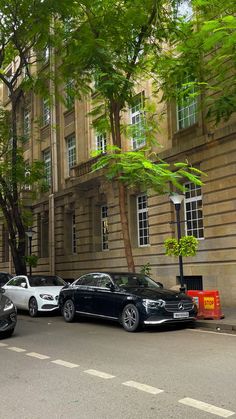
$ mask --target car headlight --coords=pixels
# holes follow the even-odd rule
[[[160,308],[165,306],[165,301],[161,299],[157,300],[144,299],[143,301],[143,305],[144,305],[146,309],[151,309]]]
[[[48,294],[40,294],[40,297],[43,299],[52,301],[53,299],[54,301],[54,297],[52,295]]]
[[[3,309],[5,311],[12,309],[13,309],[14,306],[11,300],[7,299],[7,300]]]

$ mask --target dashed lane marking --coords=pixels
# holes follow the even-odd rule
[[[84,371],[84,372],[91,375],[106,379],[110,379],[115,377],[115,376],[104,372],[91,369],[87,370]]]
[[[69,368],[75,368],[80,366],[76,364],[75,364],[65,361],[59,359],[57,360],[51,361],[52,363],[63,366]]]
[[[156,395],[157,394],[162,393],[164,390],[159,389],[148,385],[133,381],[128,381],[121,384],[123,384],[123,385],[135,388],[142,391],[152,394]]]
[[[20,352],[18,353],[22,352],[26,352],[26,350],[21,348],[15,347],[8,347],[8,349],[15,352]]]
[[[29,353],[28,353],[25,355],[32,357],[43,360],[45,359],[49,359],[50,357],[48,356],[33,352]]]
[[[2,343],[0,341],[0,347],[4,347],[8,346],[8,344]]]
[[[220,408],[210,404],[200,401],[190,398],[186,398],[179,400],[180,401],[178,402],[188,406],[193,407],[206,412],[216,415],[220,417],[227,418],[235,414],[235,412]]]

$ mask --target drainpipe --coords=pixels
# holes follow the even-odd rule
[[[51,193],[49,196],[49,266],[50,274],[55,274],[55,194],[58,190],[58,182],[57,149],[57,141],[56,118],[56,103],[55,96],[56,92],[55,89],[54,78],[56,66],[55,53],[54,48],[50,48],[50,73],[53,77],[50,77],[50,86],[51,108],[51,115],[50,134],[51,162],[52,176]],[[54,30],[54,22],[53,20],[51,32],[55,31]]]

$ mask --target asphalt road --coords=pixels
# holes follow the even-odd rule
[[[236,335],[208,332],[194,329],[174,328],[146,330],[135,334],[125,332],[119,325],[88,320],[67,324],[60,316],[32,318],[20,313],[16,330],[12,338],[0,340],[0,369],[1,373],[0,390],[1,397],[0,410],[0,419],[140,419],[173,418],[190,419],[222,417],[236,417]]]

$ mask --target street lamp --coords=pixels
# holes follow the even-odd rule
[[[32,227],[29,227],[27,231],[25,233],[27,236],[29,240],[29,256],[33,255],[32,254],[32,239],[34,232],[32,229]],[[30,263],[29,265],[29,274],[31,277],[32,273],[32,267]]]
[[[180,241],[181,237],[181,227],[180,214],[180,210],[181,204],[184,198],[184,195],[183,195],[175,193],[171,195],[170,194],[170,199],[174,205],[175,206],[176,216],[177,232],[178,242]],[[180,292],[185,292],[184,276],[183,271],[183,260],[181,255],[179,255],[179,263],[180,283]]]

